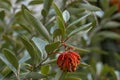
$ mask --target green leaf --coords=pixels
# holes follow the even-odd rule
[[[31,29],[22,24],[20,24],[21,27],[29,33],[31,34]]]
[[[11,51],[7,49],[3,49],[3,52],[6,58],[16,69],[17,70],[19,65],[18,62],[17,58],[12,51]]]
[[[11,5],[11,1],[7,0],[1,0],[1,2],[3,2],[9,5],[10,7]]]
[[[24,5],[23,4],[21,8],[23,13],[24,13],[24,9],[25,10],[31,11]]]
[[[34,80],[38,80],[39,79],[47,77],[39,73],[35,72],[31,72],[29,73],[25,76],[25,78],[30,79],[32,78]]]
[[[27,50],[28,51],[33,63],[33,64],[37,64],[39,61],[40,57],[38,53],[37,54],[37,50],[32,44],[25,36],[21,36],[21,39]]]
[[[33,1],[32,1],[28,4],[31,5],[42,4],[44,2],[41,0],[35,0]]]
[[[11,8],[11,1],[9,0],[0,0],[0,8],[8,10],[12,9]]]
[[[53,60],[47,60],[47,61],[42,64],[45,65],[56,63],[57,60],[55,59],[51,59]]]
[[[68,35],[69,37],[76,34],[77,33],[81,31],[83,31],[91,29],[91,27],[90,27],[92,23],[88,23],[88,24],[83,25],[80,27],[74,30]]]
[[[103,50],[104,49],[100,49],[99,47],[91,47],[90,50],[92,52],[94,52],[98,54],[102,54],[100,55],[104,54],[104,55],[108,54],[108,52]],[[96,38],[97,38],[97,37],[96,36]]]
[[[28,52],[26,52],[25,50],[24,55],[19,61],[19,64],[21,64],[30,59],[31,58]]]
[[[96,34],[96,36],[98,36],[102,38],[107,38],[116,39],[120,39],[120,35],[114,32],[107,31],[103,31]]]
[[[103,25],[104,27],[102,28],[113,28],[120,27],[120,23],[118,22],[112,21],[110,21]]]
[[[109,73],[113,78],[113,79],[117,80],[117,78],[114,71],[114,68],[107,66],[109,65],[104,65],[104,66],[101,71],[100,76],[103,75],[104,76],[108,74]]]
[[[103,18],[107,18],[111,16],[112,16],[113,13],[117,10],[116,6],[113,6],[108,9],[106,10],[108,11],[105,11]]]
[[[58,71],[57,72],[57,73],[55,77],[55,80],[64,80],[67,74],[67,72],[64,72],[60,70]]]
[[[109,0],[100,0],[101,6],[104,11],[106,11],[109,7]]]
[[[50,7],[53,1],[54,0],[44,0],[44,9],[46,12],[48,14]]]
[[[38,48],[41,53],[41,59],[45,58],[47,54],[45,50],[45,46],[49,43],[39,38],[33,37],[32,40]]]
[[[59,28],[62,32],[62,36],[65,36],[66,32],[66,31],[64,23],[60,17],[61,16],[57,16],[57,21]]]
[[[16,3],[19,3],[24,1],[26,0],[16,0],[15,4]]]
[[[118,13],[114,15],[113,14],[112,19],[119,19],[120,21],[120,13]]]
[[[73,22],[67,26],[67,29],[73,26],[74,25],[75,25],[81,21],[87,18],[91,13],[90,12],[85,15],[86,16],[81,17]]]
[[[5,11],[3,10],[1,10],[0,13],[0,20],[4,20],[5,15]]]
[[[64,18],[65,23],[69,21],[70,17],[70,13],[66,10],[65,10],[62,15],[63,15],[63,20]]]
[[[9,67],[15,74],[17,70],[16,69],[6,58],[3,54],[0,54],[0,58],[7,66],[8,67]]]
[[[90,51],[86,49],[80,48],[75,47],[75,49],[81,53],[86,53],[90,52]]]
[[[50,34],[49,33],[43,24],[38,20],[31,14],[30,13],[28,10],[24,10],[24,12],[23,13],[25,18],[28,22],[30,24],[34,27],[36,31],[38,31],[39,34],[43,36],[46,40],[51,41]]]
[[[49,73],[50,69],[50,65],[43,65],[45,66],[41,66],[41,73],[46,75],[47,74]]]
[[[101,9],[95,6],[90,4],[86,4],[82,3],[81,5],[80,3],[80,7],[81,7],[87,10],[92,11],[97,11],[101,10]]]
[[[58,42],[56,42],[46,45],[45,48],[46,52],[49,53],[53,52],[56,48],[57,49],[60,44],[59,40]]]
[[[61,36],[62,32],[60,29],[56,29],[53,33],[53,39],[55,39],[57,37]]]
[[[65,80],[82,80],[82,79],[74,77],[69,77],[65,78]]]
[[[67,46],[75,48],[75,50],[79,51],[81,53],[86,53],[90,52],[90,51],[86,49],[80,48],[70,45],[67,44]]]
[[[7,66],[5,67],[1,70],[0,74],[3,74],[1,75],[5,77],[10,74],[11,74],[12,70]]]
[[[53,6],[58,17],[59,16],[60,17],[62,21],[64,21],[61,10],[60,10],[56,4],[54,3],[53,2]]]
[[[70,13],[71,14],[73,15],[85,12],[85,9],[81,8],[79,8],[71,7],[67,9]]]
[[[82,62],[77,66],[82,67],[91,67],[91,66],[85,63]]]
[[[43,17],[46,17],[48,13],[43,9],[42,9],[41,13]]]

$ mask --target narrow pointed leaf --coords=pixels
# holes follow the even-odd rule
[[[104,11],[106,11],[109,7],[109,0],[100,0],[101,6]]]
[[[62,20],[63,21],[64,21],[61,10],[60,10],[56,4],[57,3],[53,3],[53,6],[58,17],[59,15]]]
[[[67,44],[67,46],[75,48],[75,50],[79,51],[81,53],[86,53],[90,52],[90,51],[86,49],[80,48],[70,45]]]
[[[37,80],[47,77],[37,72],[31,72],[29,73],[25,76],[27,79],[31,79],[32,77],[33,80]]]
[[[113,20],[118,19],[120,20],[120,13],[116,13],[118,14],[114,14],[112,17]]]
[[[53,52],[60,44],[59,40],[58,42],[56,42],[46,45],[45,48],[46,52],[49,53]]]
[[[114,32],[106,31],[102,31],[98,33],[95,35],[103,38],[105,38],[116,39],[120,39],[120,35]]]
[[[44,0],[44,9],[46,12],[48,14],[50,7],[53,1],[54,0]]]
[[[54,39],[59,36],[61,36],[62,32],[60,29],[56,29],[53,33],[53,37]]]
[[[11,75],[12,70],[7,66],[5,67],[3,67],[5,68],[1,70],[0,74],[5,77],[9,75],[10,73]],[[2,78],[1,80],[3,80]]]
[[[3,49],[3,52],[8,61],[16,68],[17,71],[19,65],[18,62],[17,58],[12,51],[11,51],[7,49]]]
[[[7,66],[8,67],[12,70],[10,71],[13,71],[15,73],[17,71],[15,67],[11,64],[3,54],[0,54],[0,58]]]
[[[41,59],[45,58],[47,54],[45,50],[45,46],[49,43],[39,38],[33,37],[32,40],[34,43],[38,48],[41,53]]]
[[[65,78],[65,80],[82,80],[80,78],[72,77],[67,77],[69,78]]]
[[[45,66],[41,66],[41,73],[45,75],[49,73],[50,71],[50,65],[43,65]]]
[[[31,34],[31,29],[30,28],[25,26],[26,25],[20,24],[21,27],[29,33]]]
[[[67,72],[64,72],[60,70],[58,71],[57,72],[57,73],[55,77],[55,80],[64,80],[67,74]]]
[[[42,35],[46,40],[50,41],[51,40],[49,32],[47,30],[43,24],[31,14],[28,10],[24,10],[24,13],[23,11],[24,16],[28,23],[30,23],[40,35]]]
[[[97,11],[102,10],[100,8],[90,4],[80,4],[81,7],[87,10],[92,11]]]
[[[83,62],[82,62],[77,66],[82,67],[91,67],[91,66]]]
[[[90,27],[92,23],[88,23],[88,24],[83,25],[80,27],[72,31],[68,36],[70,36],[74,35],[79,32],[82,31],[90,29]]]
[[[67,26],[67,29],[73,26],[74,25],[75,25],[81,21],[87,18],[91,13],[87,13],[86,15],[76,20]]]
[[[111,16],[112,16],[112,15],[117,9],[117,7],[115,6],[113,6],[108,9],[106,10],[108,11],[105,11],[103,18],[107,18]]]
[[[44,2],[41,0],[35,0],[33,1],[32,1],[28,4],[31,5],[42,4]]]
[[[103,25],[104,27],[102,28],[115,28],[120,27],[120,23],[115,21],[109,21],[108,23],[107,21],[105,25]]]
[[[38,54],[36,49],[32,44],[26,37],[22,36],[21,35],[21,39],[23,43],[25,46],[25,47],[29,53],[30,56],[33,62],[33,64],[35,64],[39,61],[40,57]]]
[[[0,20],[4,20],[5,15],[5,11],[3,10],[1,10],[0,13]]]
[[[64,23],[60,17],[61,16],[57,16],[57,21],[59,28],[62,32],[62,36],[65,36],[66,31]]]
[[[25,10],[31,11],[24,5],[23,4],[21,8],[23,13],[24,13],[24,9]]]

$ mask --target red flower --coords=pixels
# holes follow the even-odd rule
[[[57,63],[61,70],[69,72],[74,72],[75,71],[77,66],[80,62],[80,55],[75,52],[70,51],[66,51],[62,53],[61,53],[57,60]]]

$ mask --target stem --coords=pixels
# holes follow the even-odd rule
[[[42,64],[44,62],[48,59],[49,56],[47,54],[47,57],[38,64],[35,68],[35,69],[39,68]]]
[[[20,80],[20,76],[19,78],[20,72],[20,64],[17,71],[17,73],[15,73],[17,80]]]
[[[20,80],[18,73],[14,74],[16,75],[16,79],[19,80]]]
[[[62,71],[60,76],[58,80],[64,80],[67,74],[67,72]]]
[[[43,65],[44,65],[50,64],[56,62],[56,59],[52,60],[42,64]]]
[[[83,0],[86,4],[90,4],[87,0]]]

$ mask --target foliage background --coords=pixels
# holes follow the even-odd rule
[[[53,0],[0,0],[0,80],[26,80],[31,78],[34,80],[120,80],[120,27],[120,14],[117,10],[117,5],[111,5],[109,0]],[[77,68],[76,72],[70,72],[66,73],[61,71],[56,64],[56,60],[58,55],[47,55],[55,51],[61,52],[64,51],[63,47],[58,48],[61,40],[66,40],[67,45],[75,47],[76,51],[81,55],[81,64]]]

